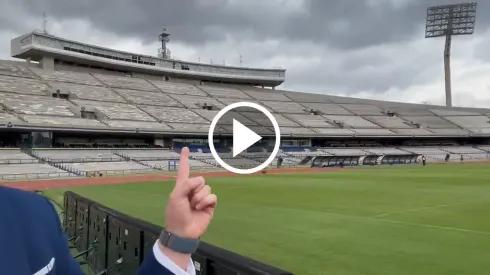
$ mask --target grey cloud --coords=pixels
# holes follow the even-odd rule
[[[56,0],[4,0],[6,8],[0,11],[0,25],[19,33],[30,31],[33,24],[25,26],[25,18],[41,17],[44,11],[58,20],[78,18],[90,22],[97,30],[122,36],[139,38],[146,44],[155,42],[161,27],[167,26],[172,34],[172,40],[184,43],[198,49],[203,48],[208,43],[223,41],[227,36],[231,36],[241,45],[247,46],[247,42],[263,41],[269,38],[280,40],[283,44],[276,47],[256,48],[252,46],[243,54],[249,63],[259,64],[261,60],[273,60],[274,56],[283,55],[301,58],[313,55],[306,47],[293,48],[284,44],[302,45],[297,41],[304,41],[326,50],[317,52],[321,62],[310,66],[288,67],[286,87],[307,87],[312,91],[336,94],[340,90],[348,94],[355,94],[361,91],[371,91],[375,93],[383,93],[390,89],[403,89],[432,82],[442,77],[442,48],[435,54],[429,50],[422,54],[401,51],[396,53],[385,52],[382,48],[365,52],[371,47],[384,46],[402,47],[414,41],[424,39],[423,27],[427,7],[432,5],[447,4],[447,0],[413,0],[401,8],[386,4],[390,1],[379,1],[372,5],[363,0],[304,0],[303,12],[290,13],[280,6],[272,8],[260,1],[257,7],[239,7],[226,0],[105,0],[101,1],[89,0],[78,1]],[[490,26],[490,19],[484,15],[490,14],[490,1],[480,1],[477,21],[477,35],[482,36]],[[490,61],[487,40],[475,49],[475,56]],[[338,51],[337,62],[331,64],[332,55],[328,53],[329,48]],[[400,55],[413,55],[413,60],[401,60]],[[232,52],[237,49],[222,48],[219,50]],[[6,13],[6,9],[16,11]]]
[[[13,3],[24,6],[31,14],[40,14],[44,11],[59,19],[74,18],[87,19],[101,30],[125,36],[139,37],[146,43],[155,41],[157,33],[165,24],[175,35],[173,39],[192,44],[223,40],[226,35],[235,35],[236,39],[246,39],[284,38],[291,40],[305,40],[321,43],[325,43],[338,48],[360,48],[381,43],[408,40],[416,36],[423,37],[424,33],[417,33],[423,25],[426,9],[429,5],[446,4],[446,0],[411,1],[401,9],[382,1],[377,5],[368,5],[366,1],[326,0],[304,0],[305,12],[291,15],[283,14],[280,6],[267,10],[260,4],[254,9],[234,8],[233,3],[225,0],[183,0],[177,1],[147,0],[143,1],[133,0],[110,0],[98,1],[94,0],[74,1],[52,0],[19,0]],[[490,21],[485,16],[479,16],[478,28],[488,29]],[[480,3],[479,14],[488,14],[490,10],[490,3]],[[336,30],[341,21],[348,30]],[[251,31],[244,35],[245,30]]]

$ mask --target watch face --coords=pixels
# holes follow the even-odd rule
[[[171,235],[171,234],[164,229],[161,234],[159,239],[161,244],[165,246],[167,246],[168,243],[170,239]]]

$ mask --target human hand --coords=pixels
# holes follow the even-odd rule
[[[210,185],[206,185],[203,177],[199,177],[189,178],[189,149],[185,147],[181,150],[181,154],[176,182],[173,190],[171,193],[165,209],[165,226],[169,232],[181,237],[197,239],[201,237],[206,230],[213,216],[217,201],[217,196],[211,193]]]

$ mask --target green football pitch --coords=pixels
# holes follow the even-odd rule
[[[357,275],[362,274],[433,275],[490,274],[490,164],[431,164],[427,166],[392,166],[349,169],[319,173],[273,174],[208,178],[207,182],[218,196],[218,204],[214,219],[203,240],[233,251],[290,271],[296,274],[314,274]],[[62,200],[63,191],[71,190],[125,213],[159,224],[163,224],[163,208],[174,182],[168,181],[91,186],[50,190],[45,193],[57,200]]]

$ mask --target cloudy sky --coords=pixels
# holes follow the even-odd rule
[[[174,57],[185,60],[239,65],[241,53],[244,66],[259,67],[281,67],[287,69],[286,80],[281,89],[418,103],[427,101],[433,104],[444,104],[444,87],[443,60],[444,38],[425,39],[424,32],[427,6],[459,3],[451,0],[102,0],[0,0],[0,58],[9,58],[11,38],[42,27],[42,15],[45,10],[48,17],[48,31],[52,34],[72,39],[123,50],[156,55],[158,46],[157,36],[162,27],[167,27],[172,34],[170,48]],[[476,35],[453,38],[452,53],[453,101],[454,106],[490,107],[490,13],[490,0],[481,0],[478,5]]]

